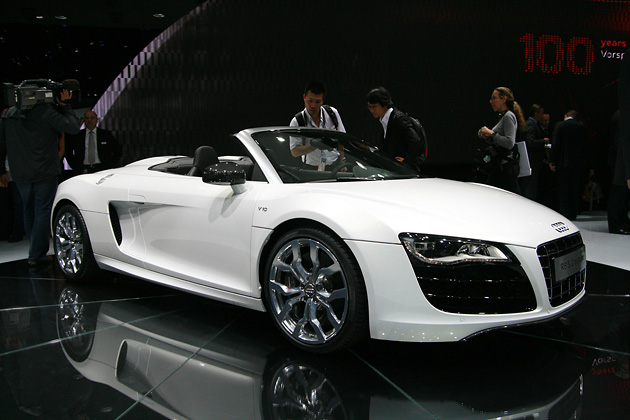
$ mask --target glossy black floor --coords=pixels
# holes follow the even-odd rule
[[[317,356],[294,350],[276,333],[267,315],[174,291],[127,277],[104,273],[100,280],[87,284],[68,284],[52,267],[30,271],[25,261],[0,264],[1,298],[0,419],[13,419],[313,419],[630,419],[630,384],[628,366],[630,344],[630,272],[593,263],[588,263],[588,297],[577,309],[552,322],[490,332],[461,343],[411,344],[369,341],[336,355]]]

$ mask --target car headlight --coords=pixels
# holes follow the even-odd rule
[[[469,239],[438,236],[413,233],[401,233],[399,237],[403,245],[409,253],[423,262],[430,264],[443,265],[451,265],[463,263],[488,262],[512,262],[507,249],[499,244],[492,243]]]

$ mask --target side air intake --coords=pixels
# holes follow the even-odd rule
[[[122,241],[122,231],[119,218],[117,211],[114,206],[110,202],[109,207],[109,211],[110,221],[115,238],[118,245],[121,245]]]

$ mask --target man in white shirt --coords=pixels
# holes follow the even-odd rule
[[[295,127],[303,126],[305,127],[322,128],[344,132],[345,134],[345,129],[338,111],[333,107],[324,105],[325,89],[323,83],[312,81],[305,86],[303,97],[305,109],[297,114],[290,122],[290,126]],[[303,138],[292,136],[290,142],[291,154],[296,157],[305,156],[303,159],[306,165],[315,169],[324,167],[336,161],[341,153],[337,150],[320,150],[309,144],[304,144]]]

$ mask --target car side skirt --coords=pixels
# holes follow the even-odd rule
[[[110,271],[114,271],[123,274],[132,276],[176,289],[221,301],[254,310],[265,312],[265,309],[261,299],[254,298],[212,288],[188,281],[168,276],[113,259],[102,255],[95,254],[95,258],[100,268]]]

